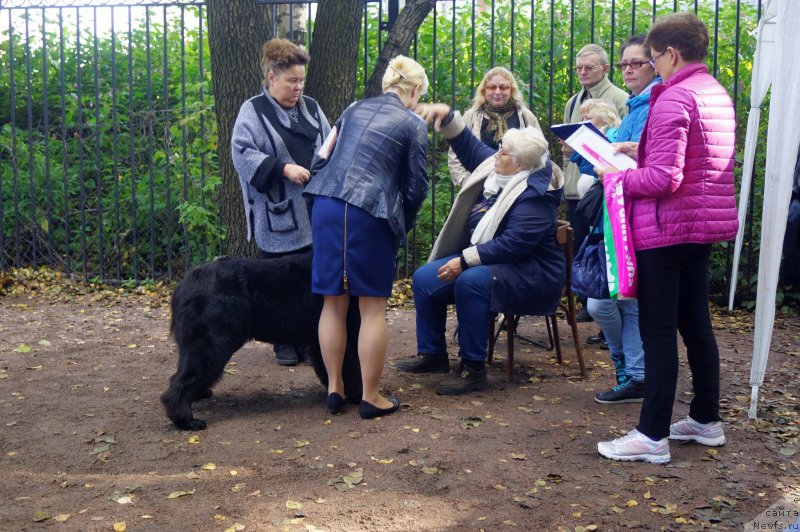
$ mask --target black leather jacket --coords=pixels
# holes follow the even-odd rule
[[[428,140],[426,124],[422,119],[404,106],[396,93],[386,93],[379,96],[362,100],[349,106],[336,123],[337,137],[332,154],[325,160],[317,159],[312,169],[313,177],[306,188],[305,194],[334,197],[365,210],[373,216],[387,220],[395,236],[396,245],[402,242],[427,194],[428,184],[426,161]]]

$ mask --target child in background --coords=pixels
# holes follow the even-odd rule
[[[588,99],[580,107],[582,121],[591,121],[600,131],[604,133],[610,142],[615,142],[619,125],[621,120],[614,104],[607,100],[597,99]],[[592,164],[576,152],[569,159],[578,166],[581,174],[578,184],[578,193],[581,198],[597,179]],[[624,357],[620,354],[612,354],[611,358],[614,365],[618,383],[625,374],[625,366]],[[609,349],[602,328],[598,333],[587,338],[587,344],[597,344],[604,349]],[[587,220],[590,225],[594,224],[595,219]]]
[[[601,131],[604,133],[610,142],[616,142],[618,128],[621,119],[613,103],[607,100],[597,99],[588,99],[580,107],[582,121],[589,121]],[[582,175],[581,181],[584,181],[585,188],[584,193],[597,177],[593,171],[593,165],[575,151],[569,160],[578,165]],[[591,176],[593,180],[585,179],[583,175]],[[579,190],[582,188],[579,181]],[[593,223],[592,219],[589,223]]]

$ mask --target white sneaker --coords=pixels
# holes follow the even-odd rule
[[[686,418],[670,425],[670,432],[669,439],[687,441],[695,441],[701,444],[714,447],[725,445],[726,441],[721,422],[718,421],[704,424],[698,422],[688,416]]]
[[[603,456],[614,460],[625,461],[643,461],[658,464],[668,463],[671,459],[669,451],[669,443],[667,438],[663,438],[655,442],[645,435],[634,429],[626,435],[613,441],[599,442],[597,446],[598,452]]]

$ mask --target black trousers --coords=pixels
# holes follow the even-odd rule
[[[720,420],[719,409],[719,352],[712,328],[708,303],[708,267],[711,244],[682,244],[636,252],[639,279],[638,292],[640,329],[645,355],[645,394],[637,429],[650,438],[659,439],[668,436],[676,390],[679,364],[676,332],[680,332],[687,350],[687,356],[692,375],[694,397],[691,403],[689,415],[701,424]]]

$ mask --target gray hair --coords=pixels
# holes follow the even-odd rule
[[[538,170],[544,167],[546,163],[548,151],[548,144],[541,130],[528,125],[526,128],[520,129],[513,128],[508,130],[503,137],[502,142],[503,148],[509,151],[515,163],[526,169],[531,171]]]
[[[597,55],[599,60],[600,65],[609,65],[609,60],[607,52],[601,47],[595,44],[588,44],[581,48],[577,54],[576,58],[578,58],[589,55]]]

